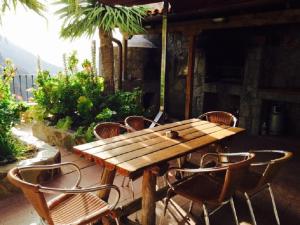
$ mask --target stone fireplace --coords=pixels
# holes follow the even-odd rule
[[[300,125],[299,115],[300,91],[300,78],[298,73],[300,68],[300,25],[290,25],[288,26],[281,26],[258,28],[254,29],[250,28],[228,30],[220,30],[203,32],[199,38],[199,46],[197,50],[196,65],[196,69],[194,79],[194,96],[193,113],[195,116],[209,110],[223,110],[231,112],[239,117],[239,125],[246,128],[250,134],[268,134],[275,133],[270,129],[275,125],[279,130],[278,134],[287,135],[299,135],[300,133],[296,128]]]

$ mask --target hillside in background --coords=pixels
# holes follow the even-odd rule
[[[37,56],[36,56],[24,49],[16,45],[5,38],[4,38],[0,36],[0,64],[3,64],[4,60],[4,59],[8,58],[11,59],[17,68],[17,73],[20,74],[36,74],[37,64]],[[47,62],[42,59],[41,58],[41,63],[42,69],[50,71],[51,74],[55,74],[63,69],[59,67]]]

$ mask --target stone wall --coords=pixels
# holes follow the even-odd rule
[[[169,34],[167,42],[167,64],[166,75],[167,79],[166,86],[166,108],[169,116],[174,117],[178,119],[184,119],[185,95],[185,90],[187,70],[187,66],[188,50],[187,41],[186,37],[182,34]]]
[[[160,73],[160,49],[156,48],[134,47],[128,47],[128,54],[127,73],[122,85],[123,85],[123,90],[131,91],[135,88],[139,88],[143,90],[143,101],[145,108],[149,111],[153,112],[153,116],[159,109],[159,95]],[[116,70],[118,67],[118,61],[115,66]],[[115,48],[115,59],[117,52]]]
[[[245,127],[250,134],[260,134],[263,122],[270,127],[273,106],[279,106],[284,114],[284,127],[282,131],[282,135],[300,135],[300,130],[296,128],[300,126],[300,78],[299,74],[300,68],[300,25],[272,26],[271,27],[234,29],[210,31],[203,31],[197,38],[192,106],[192,116],[196,116],[208,110],[220,110],[229,111],[239,116],[239,126]],[[167,111],[172,116],[182,120],[184,114],[185,94],[185,69],[187,65],[187,40],[185,35],[177,33],[168,35],[167,76]],[[225,66],[226,61],[234,73],[241,71],[241,77],[234,75],[231,81],[230,70],[224,71],[214,70],[214,60],[208,60],[211,55],[211,49],[215,50],[216,67]],[[213,46],[208,49],[208,45]],[[210,67],[208,70],[208,62]]]

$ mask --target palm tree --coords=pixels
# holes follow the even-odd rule
[[[110,6],[102,4],[100,0],[58,0],[57,3],[64,6],[56,13],[63,19],[64,19],[60,34],[62,38],[68,38],[72,39],[80,37],[84,35],[91,36],[95,34],[97,29],[99,33],[100,45],[100,52],[101,58],[100,58],[102,73],[104,79],[105,90],[108,94],[114,92],[114,80],[113,76],[114,72],[113,68],[114,63],[112,39],[112,30],[117,27],[119,28],[121,32],[129,34],[134,34],[143,32],[142,21],[143,17],[146,16],[148,8],[141,6],[126,7],[124,6]]]
[[[45,5],[37,0],[2,0],[0,4],[1,9],[0,14],[0,20],[1,22],[1,17],[6,10],[16,9],[17,5],[20,4],[31,10],[32,10],[40,15],[42,15],[42,13],[45,9]]]

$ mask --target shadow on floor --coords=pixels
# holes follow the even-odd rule
[[[293,159],[289,162],[285,166],[274,181],[273,188],[282,225],[300,225],[300,181],[299,177],[300,171],[300,161],[299,157],[300,141],[295,138],[277,137],[261,136],[255,137],[244,135],[239,136],[231,140],[231,151],[246,151],[250,149],[280,149],[292,151],[294,155]],[[32,207],[23,196],[21,192],[1,201],[0,202],[0,225],[33,225],[38,224],[39,219],[36,213]],[[70,153],[62,150],[62,161],[72,161],[79,165],[83,175],[82,186],[90,186],[98,183],[102,169],[97,165]],[[258,225],[269,225],[276,224],[273,213],[270,199],[268,193],[264,193],[254,198],[253,205]],[[229,225],[234,224],[233,217],[229,205],[224,207],[210,218],[212,225]],[[236,197],[235,202],[238,216],[241,225],[251,225],[250,215],[245,201],[240,198]],[[62,177],[56,178],[51,185],[58,186],[65,186],[73,182],[73,171],[65,170]],[[192,217],[195,224],[204,224],[202,217],[202,210],[200,206],[195,205],[192,212]],[[125,187],[120,189],[122,197],[120,205],[131,200],[131,195],[129,189]],[[177,196],[173,198],[175,202],[179,204],[183,210],[188,210],[188,201]],[[177,220],[169,214],[163,224],[184,224]],[[140,196],[141,178],[134,182],[136,198]],[[161,217],[163,207],[162,203],[158,203],[159,207],[157,207],[158,221]],[[123,178],[118,175],[114,184],[120,186]],[[195,153],[192,157],[199,157],[202,155]],[[135,219],[135,215],[131,215],[131,219]]]

